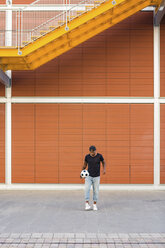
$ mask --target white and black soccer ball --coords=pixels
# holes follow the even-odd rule
[[[89,172],[86,170],[82,170],[80,174],[82,178],[87,178],[85,177],[89,176]]]

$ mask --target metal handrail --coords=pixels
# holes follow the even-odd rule
[[[58,15],[53,17],[47,21],[43,23],[31,30],[32,31],[34,31],[39,28],[43,26],[44,25],[45,25],[58,17],[62,16],[64,13],[62,13]],[[78,4],[75,5],[71,7],[68,11],[70,11],[76,7],[77,7],[81,4],[87,0],[84,0],[82,1]],[[102,2],[104,2],[103,0]]]
[[[33,2],[29,4],[29,5],[22,8],[21,9],[23,10],[27,8],[29,8],[29,6],[32,6],[36,3],[42,0],[37,0]]]
[[[78,3],[73,5],[70,8],[70,0],[69,1],[69,8],[67,2],[66,3],[64,6],[66,6],[66,10],[59,14],[53,17],[46,21],[34,28],[30,31],[28,36],[26,36],[30,38],[25,39],[28,41],[25,43],[23,45],[21,41],[21,46],[23,47],[37,39],[52,31],[52,29],[48,30],[44,33],[38,35],[38,33],[36,34],[41,27],[43,27],[47,25],[51,22],[59,18],[59,22],[61,20],[63,20],[63,22],[55,27],[54,29],[55,29],[66,24],[66,26],[65,28],[67,32],[69,29],[67,25],[68,25],[68,21],[73,20],[75,18],[78,16],[82,15],[83,13],[87,11],[87,9],[84,9],[80,14],[75,16],[75,17],[72,16],[70,20],[70,12],[75,10],[76,12],[76,8],[80,7],[84,7],[89,5],[91,6],[90,10],[93,8],[95,8],[94,1],[95,0],[91,0],[94,2],[92,3],[87,3],[86,4],[87,0],[83,0]],[[37,0],[31,4],[31,6],[33,5],[34,7],[34,4],[40,2],[40,0]],[[99,5],[104,2],[108,0],[102,0]],[[32,36],[37,37],[32,39],[31,38]],[[22,36],[22,31],[21,33],[21,38]],[[29,6],[25,7],[28,8],[29,8]],[[23,10],[20,11],[23,13]],[[68,19],[69,16],[69,20]]]
[[[54,31],[54,29],[59,27],[66,24],[66,28],[65,26],[66,31],[68,31],[68,22],[88,11],[94,8],[107,0],[101,0],[100,4],[95,5],[93,0],[83,0],[78,3],[70,5],[70,0],[69,1],[69,3],[67,3],[67,0],[63,0],[66,1],[66,2],[62,4],[66,10],[62,10],[62,13],[58,14],[54,16],[48,20],[45,21],[39,25],[33,28],[27,27],[25,30],[23,26],[24,24],[23,13],[28,12],[26,11],[30,12],[30,7],[33,7],[36,3],[36,7],[40,6],[39,3],[44,0],[37,0],[24,7],[19,7],[15,9],[14,10],[16,14],[16,25],[15,32],[13,29],[14,38],[15,36],[14,44],[18,49],[18,53],[21,54],[20,48],[32,42],[40,37],[41,37],[47,33],[51,32],[53,30],[52,29],[48,29],[48,24],[52,23],[55,28],[53,28]],[[46,25],[45,33],[39,33],[39,30]],[[77,12],[75,16],[75,12],[79,10],[79,8],[82,8],[82,12],[78,13]],[[86,6],[90,6],[89,10],[86,9]],[[23,40],[28,41],[23,44],[22,45]],[[45,3],[41,3],[42,6]],[[31,38],[33,35],[33,39]]]

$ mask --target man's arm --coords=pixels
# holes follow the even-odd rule
[[[106,164],[104,160],[102,161],[103,169],[103,174],[107,173],[106,172]]]
[[[84,166],[83,164],[82,170],[86,169],[87,165],[87,163],[88,162],[84,161]],[[80,178],[83,178],[81,176],[80,174]]]
[[[82,170],[86,169],[87,165],[87,163],[88,162],[84,161],[84,166],[83,164]]]

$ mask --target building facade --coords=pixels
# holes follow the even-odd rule
[[[90,145],[95,145],[98,152],[103,153],[107,166],[106,175],[101,175],[101,182],[104,186],[137,187],[163,188],[165,184],[165,73],[165,17],[158,28],[153,25],[153,11],[141,11],[122,22],[99,34],[44,65],[34,71],[12,71],[12,87],[5,89],[4,85],[0,84],[0,188],[19,188],[41,186],[45,188],[54,185],[80,186],[84,183],[79,177],[85,155]]]

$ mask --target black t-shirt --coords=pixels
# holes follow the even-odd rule
[[[96,177],[100,176],[100,161],[103,161],[104,159],[102,155],[98,153],[97,154],[97,155],[93,157],[89,154],[85,156],[85,160],[88,164],[88,168],[89,176],[94,177]]]

